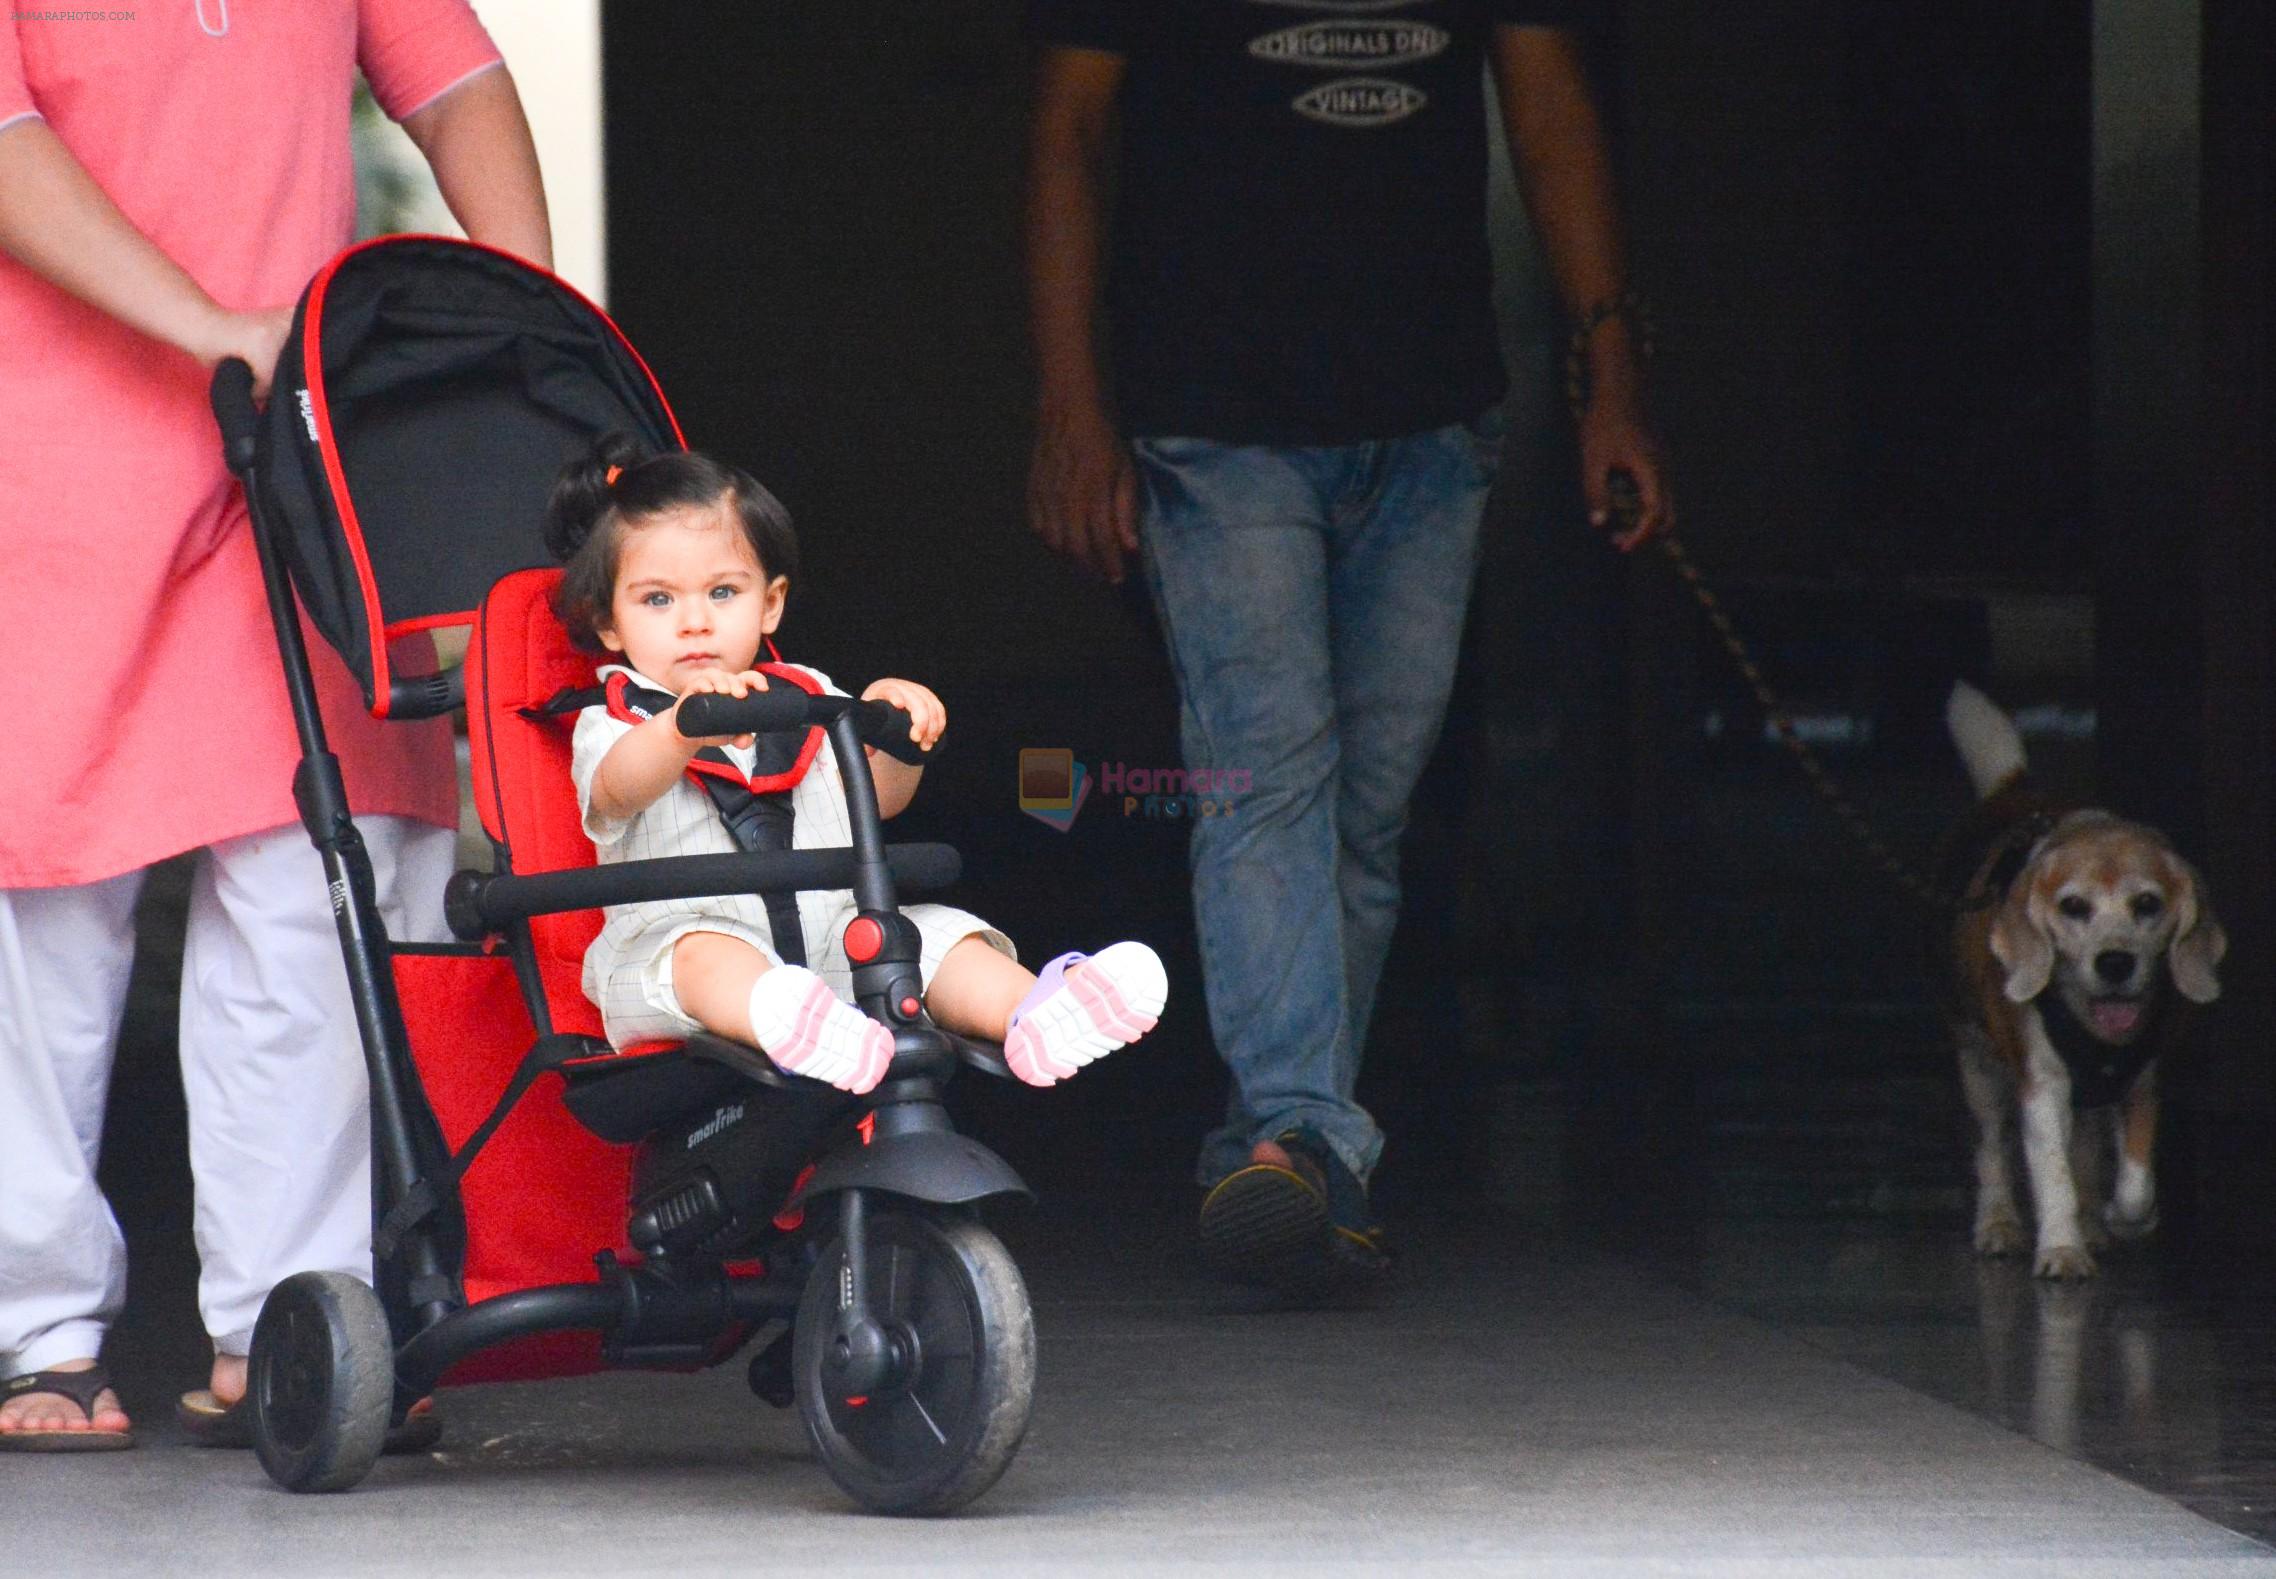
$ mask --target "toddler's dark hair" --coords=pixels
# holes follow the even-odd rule
[[[613,431],[595,440],[583,455],[563,467],[548,504],[544,533],[548,548],[564,563],[564,576],[554,596],[555,609],[577,646],[596,653],[605,650],[597,634],[609,617],[624,533],[650,518],[682,509],[704,509],[730,503],[765,577],[798,577],[798,545],[790,515],[779,499],[747,473],[691,451],[650,454],[629,434]]]

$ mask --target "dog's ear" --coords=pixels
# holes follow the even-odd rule
[[[2041,994],[2049,985],[2056,953],[2045,925],[2030,871],[2017,878],[1995,916],[1989,935],[1990,950],[2007,973],[2003,991],[2010,1002],[2025,1003]]]
[[[2185,997],[2202,1005],[2217,1000],[2221,990],[2216,971],[2228,948],[2227,936],[2211,910],[2203,881],[2193,866],[2178,857],[2171,858],[2178,877],[2175,896],[2176,934],[2168,950],[2167,962],[2175,984]]]

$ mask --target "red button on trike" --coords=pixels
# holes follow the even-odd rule
[[[843,940],[848,959],[857,964],[864,964],[874,959],[881,950],[883,942],[882,929],[876,921],[867,917],[858,917],[846,927]]]

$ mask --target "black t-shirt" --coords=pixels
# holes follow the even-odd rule
[[[1126,433],[1204,437],[1232,443],[1331,444],[1408,433],[1470,417],[1501,398],[1505,385],[1492,309],[1485,208],[1488,155],[1483,65],[1489,32],[1496,24],[1583,26],[1595,0],[1029,0],[1030,29],[1041,43],[1103,50],[1126,57],[1115,217],[1107,290],[1117,400]]]

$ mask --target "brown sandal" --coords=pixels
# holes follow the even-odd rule
[[[54,1394],[75,1403],[92,1423],[97,1397],[113,1386],[105,1368],[99,1364],[80,1371],[49,1370],[22,1374],[0,1382],[0,1405],[31,1394]],[[117,1451],[136,1446],[132,1430],[93,1430],[91,1426],[74,1429],[0,1431],[0,1451],[43,1452]]]

